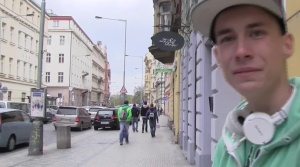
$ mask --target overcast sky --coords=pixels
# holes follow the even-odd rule
[[[119,19],[123,19],[127,20],[127,50],[126,52],[128,55],[144,57],[148,50],[148,48],[151,44],[151,37],[153,34],[153,13],[154,13],[152,0],[46,0],[46,6],[47,12],[51,11],[57,15],[66,16],[72,16],[94,43],[101,40],[104,45],[107,45],[108,51],[108,61],[110,62],[111,72],[111,89],[114,93],[119,92],[123,84],[123,62],[125,42],[124,36],[125,32],[125,26],[124,22],[94,19],[96,15],[107,18]],[[142,83],[142,58],[126,57],[126,80],[125,85],[129,94],[133,94],[133,90],[135,86],[140,86]],[[38,3],[41,4],[41,0],[34,0]]]

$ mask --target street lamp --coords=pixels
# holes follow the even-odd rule
[[[143,57],[138,56],[124,55],[126,56],[138,58],[140,58],[142,62],[142,79],[141,77],[142,81],[141,87],[142,85],[141,89],[142,87],[141,92],[141,104],[143,100],[143,82],[144,84],[143,77],[144,71],[143,70],[144,60],[143,62]],[[138,69],[140,68],[136,68],[134,69]]]
[[[118,19],[106,18],[98,16],[95,16],[96,19],[102,19],[116,21],[120,21],[125,23],[125,42],[124,53],[124,57],[123,64],[124,62],[123,69],[123,87],[125,87],[125,65],[126,49],[126,43],[127,39],[126,41],[127,31],[127,20],[122,19]],[[125,95],[124,93],[123,100],[124,102],[125,100]]]

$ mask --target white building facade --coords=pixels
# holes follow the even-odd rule
[[[57,105],[68,105],[85,106],[91,104],[92,78],[93,57],[95,58],[94,44],[91,40],[71,16],[51,16],[48,25],[49,37],[47,40],[47,53],[43,60],[43,82],[47,87],[48,94],[53,97],[57,97]]]
[[[38,57],[39,36],[40,28],[40,6],[31,0],[0,0],[0,32],[1,36],[0,45],[0,81],[2,87],[8,87],[8,93],[0,93],[0,100],[24,102],[28,102],[27,98],[30,94],[31,88],[35,88],[37,83]],[[45,25],[48,24],[49,17],[46,13],[45,21]],[[47,37],[47,26],[46,25],[44,36]],[[25,16],[29,14],[33,16]]]

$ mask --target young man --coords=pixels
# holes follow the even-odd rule
[[[158,113],[156,109],[153,104],[150,104],[150,107],[146,114],[146,118],[147,117],[149,121],[150,127],[151,136],[154,137],[155,137],[156,125],[156,121],[157,123],[159,122],[158,117]]]
[[[140,113],[139,109],[136,107],[136,104],[133,104],[133,106],[131,110],[132,114],[132,128],[133,132],[138,132],[138,121]]]
[[[144,101],[144,103],[141,108],[142,125],[142,133],[144,133],[144,128],[147,133],[148,131],[147,132],[148,125],[148,121],[146,115],[146,114],[149,109],[149,108],[146,101]]]
[[[246,99],[228,114],[226,122],[224,126],[222,136],[216,148],[213,163],[213,167],[278,167],[283,166],[296,167],[300,166],[300,104],[300,95],[299,91],[300,85],[300,78],[294,78],[288,80],[286,69],[287,69],[287,59],[293,54],[293,36],[287,32],[283,10],[281,5],[278,1],[272,0],[207,0],[198,4],[192,11],[192,21],[195,29],[204,35],[211,38],[215,44],[213,51],[219,66],[222,70],[226,81]]]
[[[126,100],[125,100],[123,105],[118,109],[118,116],[120,127],[120,131],[119,135],[120,145],[123,145],[123,139],[125,138],[127,145],[129,142],[129,130],[128,132],[130,122],[132,117],[132,113],[130,108],[128,104],[130,103]]]

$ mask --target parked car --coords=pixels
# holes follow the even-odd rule
[[[24,143],[29,143],[30,139],[30,135],[32,127],[32,120],[30,116],[25,112],[21,110],[17,109],[0,109],[0,147],[5,148],[9,151],[13,151],[14,150],[16,145]]]
[[[30,103],[22,102],[6,101],[0,101],[0,108],[13,109],[17,109],[22,110],[27,113],[30,114]]]
[[[93,124],[94,120],[94,119],[97,113],[100,109],[103,109],[103,107],[91,107],[88,109],[88,113],[90,113],[91,118]]]
[[[76,128],[80,130],[81,131],[85,128],[91,128],[92,125],[91,120],[90,114],[87,112],[86,112],[85,108],[81,107],[77,107],[69,106],[71,107],[66,106],[62,106],[58,108],[57,112],[53,118],[53,124],[55,128],[55,130],[58,125],[67,125],[71,127],[72,128]]]
[[[117,115],[118,108],[106,108],[104,109],[100,109],[95,116],[94,123],[94,130],[98,130],[100,128],[114,128],[119,129],[119,121]]]

